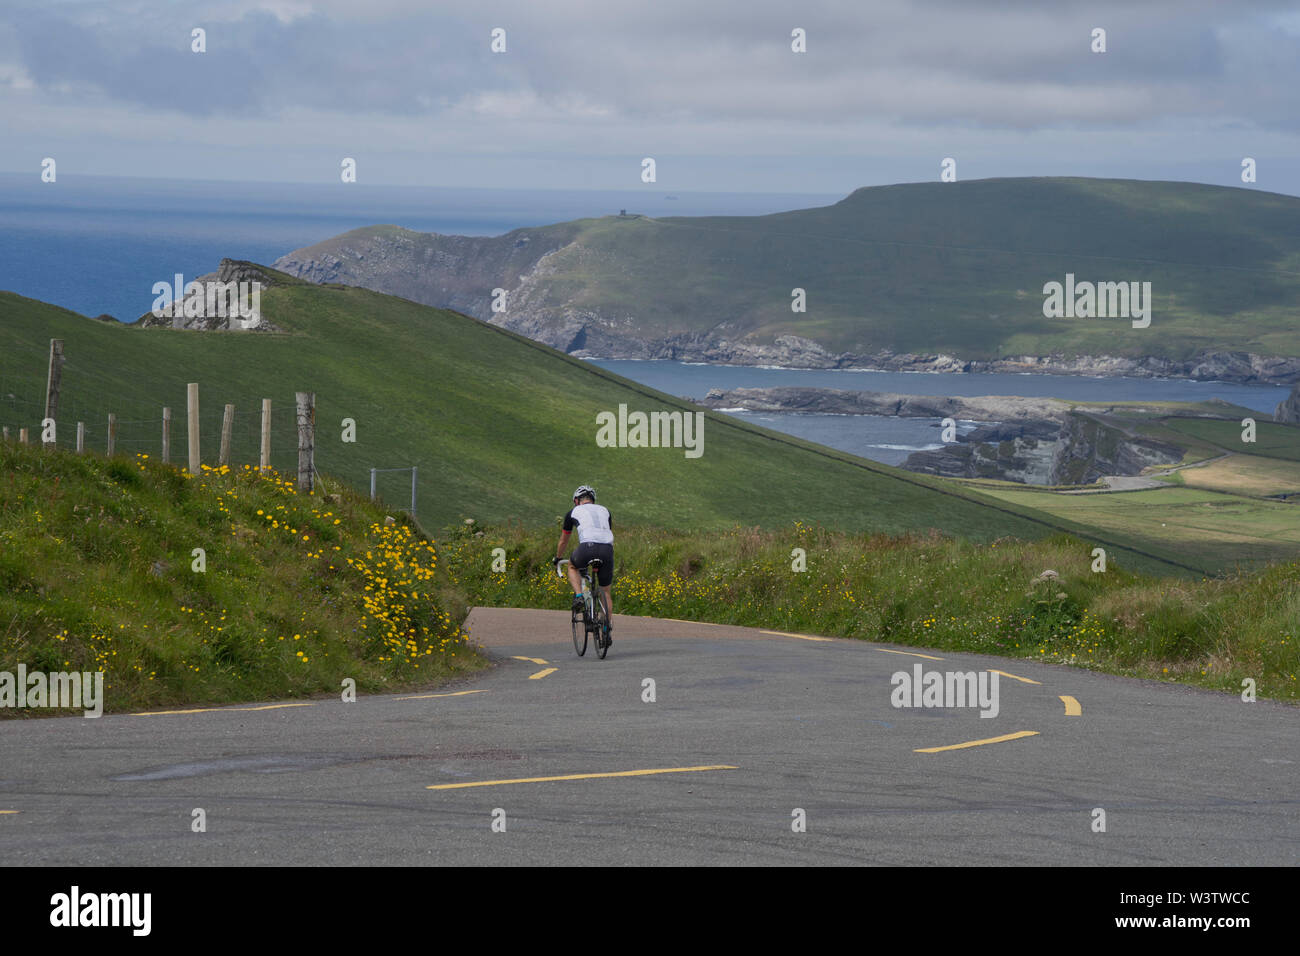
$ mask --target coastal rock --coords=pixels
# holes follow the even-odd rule
[[[259,306],[260,295],[254,296],[251,292],[253,282],[259,284],[262,291],[275,286],[276,282],[266,269],[252,262],[222,258],[217,271],[193,279],[204,291],[185,295],[182,299],[158,310],[162,314],[146,313],[136,321],[138,327],[165,327],[201,331],[283,331],[262,317]],[[229,298],[221,294],[218,286],[234,286],[238,304],[232,307]],[[244,298],[237,295],[241,284],[250,291]],[[247,314],[239,315],[231,313],[247,308]],[[198,315],[186,315],[187,310],[203,313]]]
[[[1014,423],[1006,422],[977,428],[941,449],[913,452],[903,464],[907,470],[950,477],[977,478],[1014,481],[1027,484],[1048,484],[1061,447],[1058,437],[1061,427],[1059,422],[1047,420]]]
[[[984,422],[942,448],[911,453],[902,467],[917,472],[952,477],[997,479],[1033,484],[1089,484],[1104,476],[1132,476],[1153,465],[1175,464],[1183,458],[1183,449],[1165,442],[1134,436],[1106,420],[1108,405],[1076,405],[1056,399],[1009,396],[985,396],[961,398],[815,388],[777,387],[767,388],[710,389],[700,404],[714,408],[738,408],[762,412],[850,414],[951,419]]]
[[[1300,385],[1298,383],[1286,400],[1280,403],[1274,413],[1274,420],[1281,423],[1300,424]]]

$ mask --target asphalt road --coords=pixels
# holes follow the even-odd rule
[[[0,721],[0,851],[7,865],[160,864],[583,864],[1296,865],[1300,853],[1300,709],[1030,662],[836,640],[812,640],[736,628],[616,616],[615,643],[607,660],[575,657],[565,612],[478,609],[470,618],[471,636],[503,663],[475,679],[422,694],[288,702],[181,713]],[[981,718],[975,708],[895,708],[891,675],[917,664],[940,671],[1002,670],[997,717]],[[1002,737],[1013,738],[946,751],[932,748]],[[204,810],[207,832],[192,831],[195,808]],[[1105,832],[1095,832],[1095,807],[1105,811]],[[796,810],[803,810],[807,829],[796,833]]]

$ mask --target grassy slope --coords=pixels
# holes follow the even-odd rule
[[[482,279],[476,293],[485,300],[491,286],[518,276],[509,259],[517,239],[526,235],[546,249],[576,237],[576,243],[548,258],[548,304],[591,308],[609,316],[631,316],[648,337],[710,329],[724,322],[731,337],[804,334],[835,350],[945,352],[973,359],[1022,354],[1160,355],[1183,359],[1201,348],[1228,348],[1277,355],[1300,356],[1300,199],[1256,190],[1182,183],[1072,178],[1033,178],[909,184],[860,189],[835,205],[763,216],[639,219],[599,218],[513,232],[500,240],[501,274]],[[1138,330],[1122,319],[1044,319],[1042,285],[1069,273],[1081,281],[1151,281],[1155,300],[1152,325]],[[451,240],[402,231],[414,254],[410,274],[419,273],[423,250]],[[791,288],[807,289],[808,313],[790,313]],[[367,232],[391,236],[391,226],[350,233],[347,244],[354,247]]]
[[[104,671],[107,711],[340,693],[345,677],[362,693],[435,682],[483,666],[435,596],[436,561],[425,539],[402,524],[385,527],[383,510],[350,493],[333,500],[295,493],[291,483],[249,472],[188,474],[140,457],[86,455],[28,447],[0,442],[0,670]],[[205,549],[206,570],[199,574],[193,566],[195,548]],[[0,708],[0,717],[52,713]],[[405,569],[394,570],[399,554]]]
[[[60,439],[69,444],[77,416],[102,423],[104,412],[115,409],[123,420],[139,420],[135,450],[156,452],[158,405],[169,403],[177,415],[173,454],[183,458],[185,382],[202,383],[204,446],[211,461],[224,402],[237,405],[234,462],[256,461],[255,411],[264,395],[275,401],[277,428],[272,464],[287,472],[294,467],[292,422],[288,417],[295,388],[317,392],[317,468],[365,488],[370,467],[419,465],[421,521],[434,528],[470,515],[481,520],[550,520],[562,512],[574,484],[590,481],[624,521],[705,530],[752,524],[788,528],[796,519],[851,531],[899,533],[934,528],[984,541],[1004,535],[1034,538],[1055,529],[1084,530],[934,479],[879,465],[708,413],[703,458],[687,459],[679,449],[597,449],[595,415],[625,402],[633,409],[693,407],[465,316],[362,290],[294,284],[263,293],[263,314],[293,335],[195,333],[110,326],[10,294],[0,292],[0,331],[4,344],[0,390],[42,396],[48,337],[63,337],[67,351]],[[348,416],[357,422],[357,443],[341,443],[339,423]],[[390,500],[402,502],[407,494],[402,479],[387,486]],[[1127,540],[1119,528],[1104,540],[1116,555]],[[1125,555],[1136,566],[1173,571],[1138,555]],[[28,407],[23,422],[34,427],[41,413]]]
[[[1256,416],[1256,435],[1253,444],[1242,441],[1243,431],[1240,420],[1231,421],[1179,418],[1168,419],[1165,423],[1168,427],[1180,433],[1212,444],[1225,451],[1300,462],[1300,427],[1262,421]]]
[[[760,332],[799,331],[837,347],[873,346],[920,352],[945,351],[973,358],[1052,353],[1189,355],[1197,349],[1230,343],[1243,350],[1300,355],[1300,327],[1295,306],[1300,297],[1300,199],[1255,191],[1175,183],[1074,179],[997,179],[950,184],[912,184],[859,190],[835,206],[758,218],[660,219],[660,243],[641,243],[638,257],[620,256],[620,263],[642,264],[650,277],[669,266],[696,278],[683,289],[687,303],[714,302],[728,288],[749,296]],[[1070,271],[1080,280],[1152,281],[1156,302],[1152,327],[1143,331],[1114,320],[1044,319],[1042,285]],[[805,321],[789,313],[789,289],[796,285],[808,287],[811,305]],[[647,291],[627,283],[628,303]]]

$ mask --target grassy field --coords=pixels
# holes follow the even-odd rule
[[[274,404],[273,466],[288,473],[297,465],[292,410],[295,389],[317,394],[317,469],[360,488],[368,488],[370,467],[418,466],[419,518],[429,528],[447,527],[467,516],[489,522],[549,520],[566,509],[573,486],[585,481],[597,487],[624,521],[712,530],[739,524],[779,527],[798,519],[848,531],[903,533],[933,529],[986,541],[1008,534],[1029,538],[1079,527],[938,479],[904,472],[749,425],[731,416],[705,411],[703,456],[691,459],[679,448],[599,448],[595,442],[597,413],[618,410],[699,409],[474,319],[365,290],[313,286],[291,280],[262,294],[263,314],[289,334],[201,333],[110,325],[0,292],[0,422],[37,429],[50,337],[64,338],[67,357],[59,419],[61,447],[73,444],[76,420],[88,421],[91,448],[102,448],[106,413],[118,413],[123,451],[157,454],[162,405],[175,412],[173,454],[184,457],[185,383],[200,381],[204,460],[214,458],[224,403],[236,405],[233,462],[256,463],[260,399],[270,396]],[[1163,564],[1162,557],[1128,553],[1119,560],[1166,573],[1189,573],[1183,563]],[[409,478],[385,477],[380,493],[398,505],[409,499]],[[1130,544],[1122,528],[1106,535],[1117,556]],[[342,442],[342,419],[355,419],[357,442]]]
[[[1232,567],[1253,568],[1270,562],[1295,560],[1300,551],[1300,503],[1261,500],[1192,487],[1173,487],[1129,492],[1073,495],[1031,490],[987,489],[988,494],[1012,504],[1036,508],[1073,523],[1096,528],[1101,535],[1121,533],[1154,554],[1202,567],[1208,574]],[[1189,484],[1193,469],[1184,474]]]
[[[361,693],[431,685],[485,666],[439,600],[434,546],[404,523],[386,524],[384,511],[347,490],[331,498],[296,493],[291,480],[247,470],[202,472],[194,476],[142,457],[105,457],[0,443],[0,671],[103,671],[107,711],[342,693],[345,678]],[[0,718],[58,713],[2,707]]]
[[[1110,568],[1104,573],[1092,572],[1089,542],[1062,536],[1031,542],[1007,538],[985,545],[933,535],[851,535],[796,523],[782,529],[737,528],[710,535],[629,526],[616,533],[615,613],[697,620],[1049,661],[1120,674],[1169,680],[1240,694],[1243,678],[1254,678],[1262,695],[1289,701],[1300,700],[1300,562],[1282,563],[1260,573],[1196,581],[1157,579]],[[442,545],[450,607],[468,604],[565,608],[569,592],[547,564],[555,549],[555,528],[515,526],[460,530]],[[493,572],[493,547],[507,551],[506,571]],[[795,571],[792,553],[798,547],[806,553],[806,571]],[[1049,568],[1059,576],[1039,579]]]
[[[1166,418],[1164,425],[1176,432],[1210,444],[1224,451],[1295,461],[1300,461],[1300,427],[1263,421],[1256,414],[1256,440],[1252,444],[1242,441],[1243,429],[1239,420],[1233,421],[1193,418]]]
[[[1182,469],[1162,479],[1182,486],[1256,497],[1264,497],[1300,494],[1300,465],[1284,460],[1247,455],[1233,455],[1197,467]]]

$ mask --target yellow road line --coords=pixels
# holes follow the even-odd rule
[[[832,641],[835,639],[819,636],[815,636],[786,632],[767,630],[762,630],[760,633],[772,635],[789,637],[818,642],[827,642]]]
[[[1066,716],[1077,716],[1081,715],[1081,706],[1077,699],[1072,696],[1064,695],[1059,695],[1059,699],[1064,703]]]
[[[6,815],[17,814],[21,812],[16,810],[0,810],[0,815]]]
[[[882,648],[873,648],[882,652],[910,656],[932,660],[943,660],[943,658],[917,653],[900,651]]]
[[[677,773],[740,769],[734,766],[724,765],[703,766],[638,770],[526,778],[434,785],[426,787],[431,790],[442,790],[516,784],[603,778],[627,777]]]
[[[528,678],[531,680],[535,680],[540,679],[556,671],[559,668],[553,667],[548,667],[548,668],[533,674]]]
[[[540,665],[544,665],[549,662],[543,659],[523,656],[514,656],[513,659],[534,663]]]
[[[1039,732],[1029,731],[1021,731],[1014,733],[997,737],[970,741],[957,744],[930,748],[920,748],[913,751],[919,753],[934,753],[967,748],[1007,741],[1037,735]]]
[[[261,711],[275,709],[298,707],[314,706],[315,702],[297,702],[253,707],[231,707],[211,708],[133,713],[132,716],[148,716],[192,714],[221,711]]]
[[[395,700],[413,700],[460,696],[488,692],[487,690],[468,690],[464,691],[436,694],[432,694],[402,697],[395,698]]]
[[[1037,685],[1041,685],[1041,682],[1017,676],[1004,671],[994,669],[990,669],[990,673],[996,673],[1009,678],[1029,684]]]

